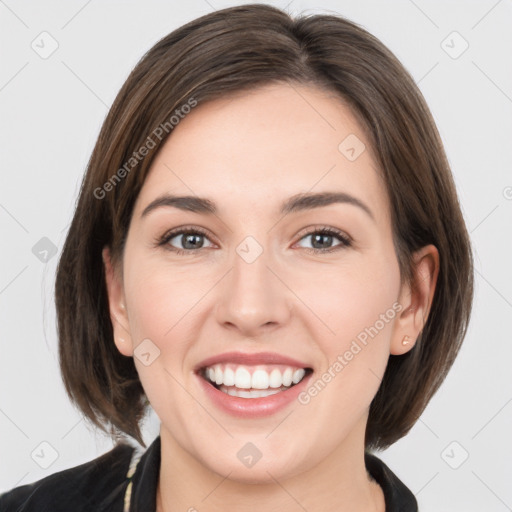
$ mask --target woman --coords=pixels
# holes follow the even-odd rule
[[[220,10],[186,24],[157,43],[136,66],[119,93],[105,121],[89,163],[57,272],[56,293],[61,368],[68,395],[95,425],[113,435],[129,435],[144,446],[139,425],[149,403],[161,421],[160,435],[144,453],[122,442],[97,459],[12,490],[0,497],[1,511],[72,510],[166,511],[189,510],[260,510],[417,511],[415,496],[372,451],[388,447],[409,432],[450,369],[466,332],[473,296],[473,266],[470,244],[448,163],[436,127],[418,88],[398,60],[372,35],[341,17],[318,15],[293,19],[278,8],[257,4]]]

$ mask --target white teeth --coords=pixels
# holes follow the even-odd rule
[[[293,373],[293,377],[292,381],[295,385],[296,384],[303,378],[305,374],[305,370],[303,369],[298,369]]]
[[[226,368],[224,371],[223,384],[227,386],[234,386],[235,384],[235,375],[234,371],[230,368]]]
[[[253,397],[253,393],[249,391],[239,390],[238,389],[237,396],[240,397],[245,398],[249,398]]]
[[[220,367],[218,365],[215,369],[215,383],[219,385],[223,383],[223,373]]]
[[[242,388],[249,389],[251,388],[251,374],[246,368],[239,366],[235,373],[235,381],[234,385],[238,388]]]
[[[300,382],[304,377],[307,371],[303,368],[283,367],[273,367],[269,372],[263,364],[255,367],[247,367],[242,365],[228,364],[217,364],[205,369],[204,376],[212,383],[218,386],[232,387],[236,389],[251,390],[251,397],[256,397],[257,390],[278,392]],[[229,389],[225,391],[230,395],[231,393]]]
[[[293,374],[293,370],[291,368],[287,368],[283,373],[282,380],[282,384],[285,386],[290,386],[292,383]]]
[[[272,389],[260,390],[256,389],[246,390],[238,389],[235,387],[227,387],[222,385],[219,389],[223,392],[229,395],[244,398],[259,398],[268,396],[279,393],[283,390],[281,389]]]
[[[282,386],[282,379],[281,372],[277,369],[273,369],[271,373],[270,372],[269,383],[271,388],[278,388]]]
[[[263,390],[268,388],[269,386],[269,376],[267,372],[263,370],[257,370],[253,373],[251,382],[252,384],[251,388],[259,389]]]

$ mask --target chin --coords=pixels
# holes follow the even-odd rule
[[[305,471],[316,463],[310,458],[298,458],[297,453],[304,453],[304,447],[298,447],[289,445],[285,451],[284,440],[277,438],[271,443],[262,436],[260,441],[256,440],[255,436],[239,437],[234,440],[230,440],[230,446],[222,447],[217,444],[215,453],[209,453],[207,457],[201,456],[198,461],[206,468],[224,478],[226,477],[231,481],[248,484],[275,484],[275,480],[284,481]],[[219,452],[223,452],[223,456],[219,458]],[[254,439],[254,443],[249,440]]]

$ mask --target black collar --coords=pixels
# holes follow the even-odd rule
[[[152,512],[156,510],[156,493],[159,475],[161,455],[161,441],[159,435],[141,457],[131,480],[131,507],[125,512]],[[365,453],[365,465],[372,478],[380,485],[383,490],[387,512],[418,512],[417,502],[413,494],[381,460],[372,454]]]

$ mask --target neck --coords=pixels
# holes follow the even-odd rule
[[[385,512],[383,492],[379,485],[370,479],[364,464],[364,429],[357,435],[352,434],[318,465],[292,477],[276,479],[269,474],[267,482],[256,484],[236,481],[229,478],[229,468],[224,477],[212,471],[193,457],[178,444],[169,432],[161,426],[161,455],[160,474],[157,492],[157,505],[156,512],[200,511],[206,509],[211,512],[224,511],[228,505],[240,512],[252,511],[256,502],[261,512],[277,510],[284,512],[297,511],[299,507],[310,512]]]

